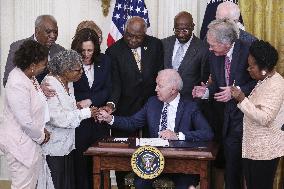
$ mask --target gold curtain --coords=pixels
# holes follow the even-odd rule
[[[246,30],[258,38],[269,42],[278,50],[279,56],[279,60],[277,66],[277,71],[284,76],[284,0],[239,0],[239,4],[241,11],[242,16]],[[279,164],[276,175],[274,185],[274,189],[282,189],[282,185],[284,181],[284,160],[283,157]]]
[[[279,59],[277,67],[278,72],[284,76],[284,0],[239,0],[239,3],[246,30],[254,35],[258,38],[263,40],[268,41],[278,50],[279,55]]]

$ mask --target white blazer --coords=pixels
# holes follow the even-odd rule
[[[42,143],[45,137],[44,130],[46,118],[46,108],[47,104],[42,99],[39,93],[35,88],[32,82],[20,69],[16,67],[10,72],[5,90],[6,94],[4,100],[4,116],[3,127],[0,128],[0,147],[2,151],[11,153],[17,160],[25,165],[25,166],[30,167],[34,158],[34,156],[41,152],[40,144]]]

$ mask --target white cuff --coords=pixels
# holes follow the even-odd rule
[[[107,124],[112,125],[113,125],[114,121],[114,116],[112,116],[112,120]]]
[[[114,109],[116,108],[115,105],[115,103],[113,102],[108,102],[105,104],[109,104],[108,103],[113,105]]]
[[[84,109],[80,109],[80,119],[82,120],[88,118],[92,117],[91,116],[91,112],[90,108],[82,108]]]
[[[181,132],[179,132],[179,134],[178,139],[181,140],[185,140],[185,135]]]

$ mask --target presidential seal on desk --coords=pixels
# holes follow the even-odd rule
[[[131,159],[131,163],[132,169],[138,176],[144,179],[151,179],[155,178],[161,174],[164,168],[165,162],[164,157],[160,151],[155,147],[149,146],[142,146],[137,149],[133,154]]]

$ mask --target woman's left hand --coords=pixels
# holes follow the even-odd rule
[[[231,96],[239,102],[242,102],[244,100],[245,96],[244,94],[239,87],[231,86],[230,91],[231,89]]]

